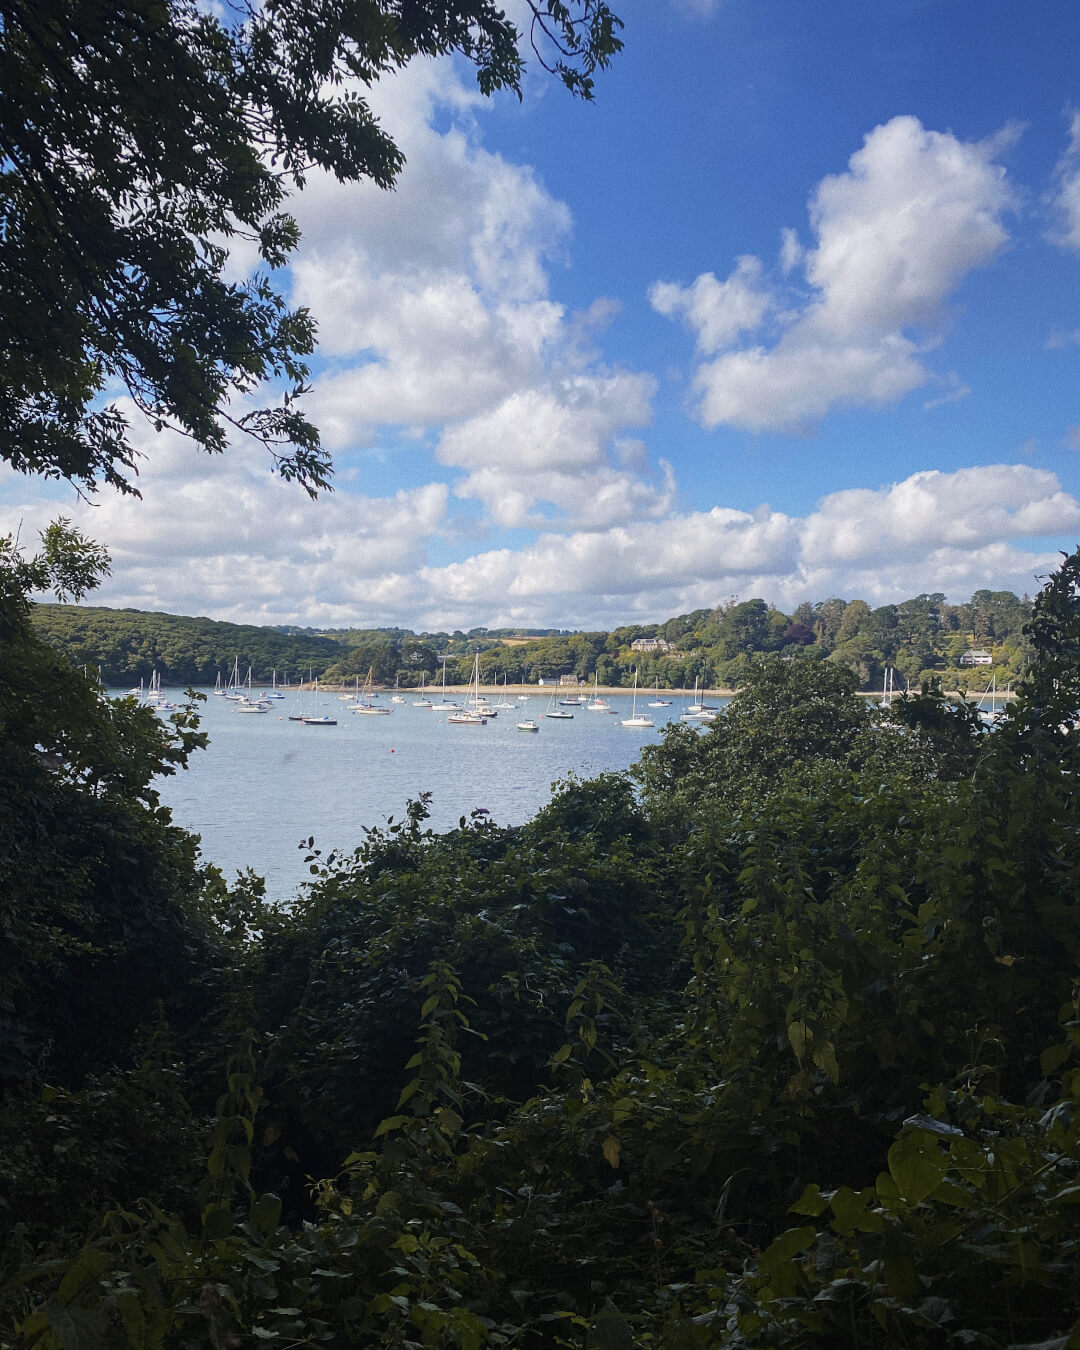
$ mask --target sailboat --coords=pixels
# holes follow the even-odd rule
[[[506,687],[507,681],[507,677],[504,673],[503,696],[501,700],[493,705],[494,710],[499,711],[506,711],[515,709],[516,704],[509,700]],[[497,690],[497,681],[496,683],[496,692]]]
[[[234,659],[234,668],[228,687],[225,692],[224,696],[227,700],[234,701],[238,701],[244,698],[244,695],[239,675],[239,659],[237,655]]]
[[[165,712],[176,711],[176,705],[165,699],[161,689],[160,676],[156,668],[152,673],[149,686],[145,696],[145,704],[158,711]]]
[[[472,710],[461,709],[451,712],[446,719],[448,723],[458,725],[486,725],[487,715],[479,710],[481,706],[479,668],[479,652],[475,652],[472,704]]]
[[[272,673],[272,689],[263,694],[263,699],[283,700],[285,696],[282,692],[278,691],[276,685],[276,667]]]
[[[374,702],[373,673],[373,665],[369,670],[361,696],[356,702],[349,704],[349,709],[353,714],[368,715],[390,715],[393,711],[392,707],[382,706]]]
[[[996,674],[981,697],[977,706],[977,712],[982,725],[986,728],[990,728],[1002,721],[1005,715],[1005,711],[997,707],[998,699],[1008,695],[999,695],[996,689]],[[984,703],[988,698],[990,702],[990,707],[984,707]]]
[[[600,697],[598,691],[598,671],[594,675],[594,692],[592,697],[586,705],[587,710],[610,713],[614,711],[608,701]]]
[[[477,651],[475,662],[475,672],[473,693],[466,700],[466,707],[483,716],[490,719],[498,716],[498,709],[491,702],[487,692],[480,693],[478,661],[479,654]]]
[[[399,690],[399,675],[396,674],[394,691],[391,697],[391,702],[397,704],[404,704],[406,700]]]
[[[710,705],[702,701],[698,702],[698,677],[695,677],[694,702],[688,706],[684,712],[680,714],[680,721],[712,721],[719,710],[715,705]]]
[[[246,686],[246,693],[234,700],[233,712],[252,714],[264,714],[269,712],[272,705],[261,696],[252,698],[252,671],[249,665]]]
[[[270,712],[272,704],[264,699],[252,700],[246,697],[234,702],[233,712],[241,714],[265,714]]]
[[[636,714],[636,704],[638,684],[637,672],[635,669],[635,677],[633,694],[632,715],[630,719],[622,719],[621,724],[626,727],[641,728],[652,728],[655,724],[652,718],[644,714]]]
[[[442,697],[440,702],[432,705],[434,711],[439,712],[455,712],[463,710],[460,703],[447,699],[446,692],[446,663],[443,659],[442,666]]]
[[[293,710],[288,715],[288,720],[302,723],[306,720],[307,714],[304,709],[302,696],[303,690],[303,680],[298,677],[298,681]],[[309,667],[309,684],[311,681],[311,671]]]
[[[669,707],[672,703],[671,699],[660,698],[657,678],[654,691],[654,697],[648,704],[649,707]]]
[[[541,716],[549,719],[566,720],[573,720],[573,714],[562,707],[557,707],[557,692],[552,692],[551,699],[548,710]]]
[[[883,679],[883,695],[878,706],[883,709],[887,709],[891,707],[895,691],[894,688],[894,668],[890,666],[886,666]]]
[[[319,702],[318,704],[319,694],[318,678],[315,679],[315,715],[305,716],[302,719],[303,724],[307,726],[317,725],[322,726],[333,725],[337,725],[337,720],[325,714],[320,716],[318,713]]]
[[[421,682],[420,686],[419,697],[413,701],[412,706],[422,708],[429,709],[433,707],[432,701],[425,696],[424,684],[425,685],[426,672],[421,672]]]

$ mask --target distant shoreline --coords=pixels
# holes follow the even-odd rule
[[[598,694],[605,697],[633,695],[633,687],[584,684],[577,686],[564,686],[527,684],[481,685],[481,693],[493,697],[501,694],[567,697]],[[423,694],[436,699],[442,695],[445,686],[441,684],[402,689],[387,685],[375,685],[374,692],[378,694],[399,694],[410,700]],[[1014,691],[985,692],[971,689],[965,694],[958,690],[944,690],[945,698],[978,701],[987,698],[1008,702],[1018,697]],[[686,700],[696,696],[694,690],[638,686],[638,698],[659,697],[673,700]],[[696,698],[732,698],[739,690],[730,688],[698,688]],[[316,681],[305,681],[298,684],[277,684],[277,693],[314,692]],[[355,684],[319,683],[319,691],[329,694],[349,693],[355,689]],[[447,683],[444,690],[448,694],[462,695],[472,692],[473,684],[469,683]],[[865,699],[881,699],[888,696],[880,690],[856,691],[856,696]],[[252,688],[260,691],[269,686],[255,681]],[[169,684],[168,688],[181,688],[186,686]],[[901,693],[893,693],[892,698],[901,698]]]

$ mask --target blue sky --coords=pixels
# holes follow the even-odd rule
[[[758,595],[790,611],[800,600],[859,595],[876,604],[931,590],[960,600],[982,586],[1032,592],[1058,552],[1080,541],[1080,81],[1075,3],[829,3],[643,0],[623,5],[625,49],[585,107],[536,71],[522,98],[479,99],[464,69],[428,62],[373,90],[372,102],[409,157],[395,194],[315,177],[292,205],[305,240],[282,284],[319,319],[321,342],[309,407],[337,461],[337,491],[316,503],[273,479],[261,454],[241,445],[217,461],[143,427],[142,503],[102,496],[86,509],[67,491],[8,473],[0,477],[0,526],[30,534],[61,509],[112,549],[113,569],[99,602],[257,622],[432,628],[511,624],[606,628]]]

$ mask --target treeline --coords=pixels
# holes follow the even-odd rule
[[[474,654],[479,651],[484,682],[534,683],[570,675],[607,685],[629,687],[634,679],[668,688],[739,687],[755,660],[796,653],[850,667],[862,689],[881,687],[886,666],[895,669],[897,688],[938,679],[951,689],[983,688],[992,676],[1001,687],[1018,679],[1029,655],[1023,633],[1032,603],[1011,593],[980,590],[965,604],[950,605],[939,592],[876,608],[859,599],[802,604],[789,616],[759,598],[696,610],[659,624],[622,626],[610,632],[548,632],[475,629],[416,634],[400,628],[315,631],[246,626],[147,612],[42,604],[35,608],[34,621],[43,637],[76,665],[99,671],[106,686],[134,685],[157,670],[166,684],[211,684],[239,663],[257,682],[314,675],[332,683],[365,679],[370,670],[376,683],[411,688],[440,678],[444,662],[449,683],[465,683],[472,678]],[[970,648],[988,653],[993,665],[962,666],[959,660]],[[650,650],[634,650],[637,640],[656,645]]]
[[[250,666],[254,680],[269,682],[275,670],[279,681],[307,679],[309,670],[319,675],[341,655],[341,643],[333,637],[311,634],[291,636],[271,628],[145,611],[48,603],[33,606],[34,627],[53,648],[63,653],[73,666],[96,674],[107,687],[128,687],[150,679],[155,670],[167,685],[212,685],[220,673],[224,681],[239,660],[242,679]]]
[[[925,594],[903,602],[873,608],[864,601],[835,599],[800,605],[790,616],[759,599],[734,601],[682,615],[659,624],[622,626],[609,633],[581,633],[510,647],[490,643],[481,654],[481,666],[489,680],[502,670],[513,681],[530,681],[572,673],[590,681],[596,674],[601,684],[630,686],[636,671],[642,684],[668,687],[740,687],[752,663],[763,658],[796,653],[849,666],[862,689],[881,687],[886,666],[894,668],[898,687],[938,679],[951,688],[985,687],[991,672],[1001,685],[1017,680],[1029,656],[1022,630],[1031,613],[1031,601],[1008,592],[980,590],[966,604],[948,605],[943,594]],[[990,655],[993,666],[960,666],[960,658],[971,648]],[[633,642],[653,640],[668,647],[635,652]]]
[[[18,1350],[167,1350],[264,1342],[469,1350],[664,1347],[692,1350],[1064,1349],[1080,1340],[1080,1038],[1075,986],[1080,944],[1080,553],[1052,580],[1029,621],[1030,669],[1003,724],[986,733],[971,708],[932,690],[885,710],[864,705],[844,664],[810,659],[757,662],[727,710],[703,732],[676,723],[629,774],[563,783],[529,825],[498,829],[480,812],[443,836],[427,830],[424,794],[347,855],[324,857],[311,842],[312,881],[290,905],[271,904],[250,872],[229,887],[158,807],[153,775],[183,762],[200,739],[186,712],[168,724],[132,701],[104,699],[33,632],[17,594],[47,579],[25,564],[0,609],[0,923],[0,1345]]]

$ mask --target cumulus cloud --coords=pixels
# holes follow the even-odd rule
[[[449,470],[455,497],[480,503],[492,527],[609,525],[666,510],[672,489],[640,451],[632,460],[619,455],[627,431],[649,424],[655,383],[650,376],[606,369],[591,342],[619,313],[615,302],[600,297],[581,313],[571,313],[549,296],[549,270],[560,258],[571,224],[567,207],[552,197],[527,166],[515,165],[481,147],[473,118],[481,100],[462,86],[446,63],[418,63],[372,90],[372,107],[393,128],[408,162],[393,195],[318,175],[296,204],[305,242],[291,270],[294,300],[309,306],[319,323],[322,355],[330,362],[314,381],[310,406],[328,447],[347,462],[348,453],[403,436],[436,448],[432,473]]]
[[[524,383],[543,376],[549,354],[563,340],[566,312],[548,297],[548,265],[561,249],[571,223],[568,208],[549,194],[527,166],[514,165],[482,149],[471,129],[470,113],[479,98],[463,87],[446,63],[418,62],[371,90],[372,107],[391,127],[408,160],[394,192],[386,193],[368,183],[342,184],[327,173],[314,174],[294,207],[303,232],[302,249],[290,269],[293,301],[309,307],[319,324],[320,354],[334,364],[315,380],[311,403],[328,445],[336,452],[367,444],[378,425],[439,424],[478,413]],[[448,130],[436,131],[433,118],[447,110],[455,118]]]
[[[444,464],[467,470],[467,476],[454,487],[457,496],[482,502],[490,518],[503,528],[543,527],[552,525],[552,507],[567,528],[602,527],[636,518],[662,515],[673,502],[674,486],[670,468],[661,465],[662,482],[657,486],[648,474],[648,461],[640,442],[627,443],[622,432],[649,421],[654,382],[650,377],[625,373],[579,374],[512,394],[488,412],[447,429],[437,448],[437,458]]]
[[[1076,529],[1080,524],[1080,503],[1061,489],[1055,474],[1023,465],[993,465],[947,473],[935,470],[918,473],[883,490],[853,489],[830,494],[806,520],[802,532],[800,551],[801,562],[811,567],[885,558],[916,561],[930,550],[943,548],[978,549],[1020,538]]]
[[[91,537],[105,541],[112,558],[112,574],[99,593],[101,604],[195,614],[243,622],[353,623],[375,597],[405,601],[407,584],[426,561],[432,538],[447,528],[448,486],[437,481],[382,497],[338,492],[313,502],[271,473],[263,450],[237,443],[222,458],[199,457],[176,432],[153,433],[133,417],[136,441],[146,454],[140,482],[141,500],[103,493],[93,505],[79,500],[60,506],[35,494],[0,510],[0,534],[21,519],[25,540],[62,512]]]
[[[764,265],[755,256],[745,256],[738,259],[735,270],[725,282],[719,282],[713,273],[702,274],[687,288],[671,283],[657,283],[649,290],[649,300],[658,312],[669,317],[681,316],[695,333],[699,351],[708,355],[717,353],[734,344],[741,335],[758,329],[774,304],[773,295],[764,280]]]
[[[1015,464],[947,472],[928,471],[886,487],[831,493],[805,518],[794,517],[765,506],[752,513],[719,507],[598,531],[542,535],[523,551],[496,550],[447,567],[424,569],[424,587],[439,596],[447,622],[469,626],[483,610],[486,623],[610,627],[636,616],[655,620],[718,602],[727,595],[760,596],[788,610],[803,600],[833,595],[860,595],[876,604],[894,601],[933,587],[959,599],[979,588],[1031,590],[1035,576],[1053,566],[1057,555],[1022,548],[1024,538],[1080,528],[1080,501],[1062,490],[1054,474]]]
[[[832,493],[802,518],[764,505],[751,512],[724,506],[680,512],[673,508],[674,480],[655,488],[664,501],[621,503],[605,515],[604,491],[618,496],[634,489],[601,465],[592,470],[597,504],[579,504],[580,523],[573,529],[544,530],[522,547],[488,549],[441,564],[439,539],[453,541],[452,497],[444,483],[431,482],[378,498],[341,493],[312,505],[272,477],[251,451],[205,462],[205,473],[181,486],[168,469],[158,475],[156,450],[143,480],[143,503],[104,498],[100,508],[67,508],[77,523],[111,546],[115,569],[98,596],[102,604],[203,614],[238,621],[359,626],[402,625],[418,629],[506,625],[610,628],[636,617],[657,620],[717,602],[729,594],[758,595],[788,611],[803,600],[854,594],[880,604],[933,588],[959,600],[979,588],[1026,590],[1057,561],[1056,553],[1028,550],[1026,541],[1080,532],[1080,503],[1051,472],[1020,464],[917,473],[898,483]],[[39,500],[0,513],[0,532],[22,521],[24,539],[46,523],[50,507]],[[563,490],[556,473],[546,489],[556,496]],[[526,493],[521,512],[533,511]]]
[[[781,276],[801,270],[810,292],[783,291],[758,258],[742,257],[726,282],[708,272],[685,288],[669,282],[652,287],[651,302],[662,313],[683,318],[695,334],[702,358],[694,380],[697,416],[707,428],[727,424],[751,430],[803,431],[835,407],[888,405],[932,378],[922,358],[943,323],[946,300],[968,272],[993,260],[1009,239],[1001,218],[1015,203],[1003,169],[992,160],[1002,141],[972,143],[924,128],[915,117],[898,117],[872,131],[842,173],[822,180],[808,205],[814,245],[805,251],[790,230],[783,237],[778,269]]]

